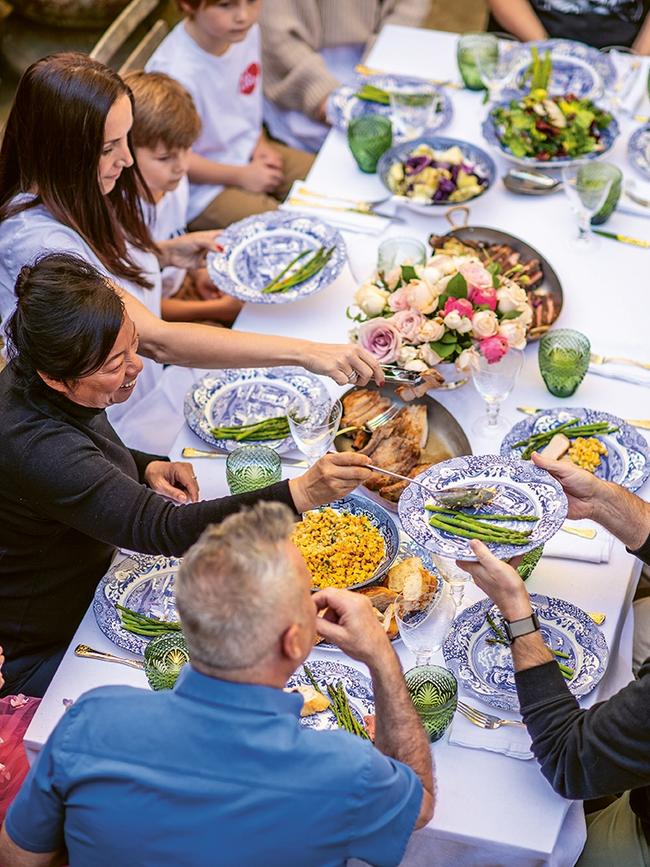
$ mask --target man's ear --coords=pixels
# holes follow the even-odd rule
[[[280,645],[282,653],[287,660],[298,663],[304,658],[305,652],[301,638],[300,629],[298,625],[294,623],[289,626],[281,636]]]

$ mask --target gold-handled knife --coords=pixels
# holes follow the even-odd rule
[[[650,419],[624,419],[625,422],[630,425],[639,429],[650,430]],[[520,406],[516,408],[518,411],[528,415],[534,415],[541,412],[548,411],[544,408],[538,408],[527,406]]]
[[[462,83],[445,79],[432,79],[426,78],[421,80],[439,87],[447,87],[455,89],[463,89],[464,85]],[[364,76],[387,75],[398,74],[396,73],[389,73],[385,71],[369,67],[363,64],[359,64],[355,67],[355,71],[359,74]]]
[[[597,531],[593,528],[577,528],[564,524],[559,528],[563,531],[569,534],[574,535],[586,539],[594,539],[597,535]]]
[[[182,450],[182,458],[227,458],[230,453],[229,451],[205,450],[198,449],[191,447],[184,447]],[[305,468],[309,468],[309,463],[305,460],[281,457],[281,463],[289,466]]]
[[[144,668],[144,663],[140,660],[121,657],[109,653],[96,650],[84,644],[78,644],[74,652],[76,656],[104,661],[119,663],[141,670]]]
[[[611,239],[621,243],[623,243],[642,248],[650,248],[650,241],[642,239],[637,239],[623,234],[610,232],[598,229],[592,229],[593,233],[603,237]]]

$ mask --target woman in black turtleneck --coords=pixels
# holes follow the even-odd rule
[[[299,513],[347,494],[370,475],[363,455],[328,455],[302,476],[247,495],[198,502],[198,488],[191,465],[128,449],[117,436],[106,417],[105,407],[129,399],[143,364],[136,353],[138,342],[135,327],[109,282],[89,264],[68,254],[53,254],[22,270],[16,285],[18,307],[7,325],[10,362],[0,377],[0,642],[6,654],[4,695],[18,691],[42,696],[91,600],[97,583],[106,571],[117,547],[153,554],[182,555],[208,524],[260,499],[281,500]],[[173,498],[180,507],[159,495]]]

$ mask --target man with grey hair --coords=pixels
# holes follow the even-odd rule
[[[219,867],[336,867],[353,857],[381,867],[399,864],[412,831],[426,824],[432,817],[435,798],[430,744],[410,700],[397,658],[366,597],[332,587],[312,595],[309,570],[291,538],[295,518],[284,504],[262,502],[207,529],[187,553],[176,580],[176,600],[191,656],[173,691],[154,693],[123,687],[104,688],[87,693],[65,714],[9,813],[0,846],[2,867],[46,867],[65,836],[70,867],[114,867],[118,865]],[[376,711],[376,745],[341,730],[318,732],[300,726],[301,696],[283,691],[286,681],[309,654],[317,632],[371,670]]]

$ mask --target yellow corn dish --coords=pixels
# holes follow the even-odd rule
[[[601,456],[609,454],[606,447],[599,439],[593,437],[580,437],[573,440],[568,452],[569,459],[576,465],[594,473],[600,464],[601,460]]]
[[[385,542],[379,530],[364,516],[338,512],[331,508],[305,514],[302,521],[295,527],[292,538],[302,555],[311,573],[314,587],[320,589],[331,586],[343,588],[362,583],[372,578],[385,555]]]

